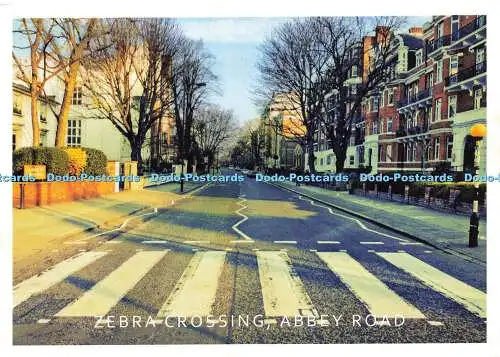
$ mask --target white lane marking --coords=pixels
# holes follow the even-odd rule
[[[142,241],[141,243],[146,244],[163,244],[167,243],[167,241],[161,240],[144,240],[146,241]]]
[[[247,201],[244,197],[247,195],[241,195],[238,197],[242,200],[236,203],[242,207],[234,212],[243,218],[232,226],[232,229],[236,232],[247,241],[252,242],[253,242],[253,239],[240,230],[239,231],[238,226],[248,220],[248,217],[242,213],[240,212],[243,210],[248,208],[249,207],[245,205],[242,203]]]
[[[42,324],[46,324],[50,322],[52,320],[50,319],[39,319],[37,322],[37,323]]]
[[[378,318],[386,317],[394,317],[398,315],[408,318],[424,319],[426,318],[417,308],[410,304],[398,295],[374,275],[367,270],[356,260],[346,253],[340,252],[317,252],[318,256],[323,260],[331,271],[339,277],[359,300],[364,303],[371,314]]]
[[[255,241],[251,240],[231,240],[230,243],[255,243]]]
[[[304,200],[308,200],[311,204],[312,205],[327,209],[328,210],[330,214],[345,218],[356,222],[363,230],[367,231],[383,236],[400,241],[405,242],[407,242],[407,240],[394,236],[374,230],[367,227],[360,220],[353,217],[347,216],[346,215],[334,212],[331,208],[323,205],[319,205],[314,202],[313,200],[309,200],[304,198],[300,195],[299,194],[299,199]]]
[[[405,245],[422,245],[422,243],[418,242],[401,242],[398,244]]]
[[[124,241],[114,240],[110,240],[105,243],[106,244],[118,244],[123,242]]]
[[[136,253],[119,267],[94,286],[78,299],[58,312],[55,316],[60,317],[69,317],[100,316],[107,314],[109,310],[121,300],[123,296],[137,284],[147,273],[150,269],[164,257],[168,250],[160,251],[142,251]]]
[[[429,250],[425,250],[424,253],[431,253],[434,251]]]
[[[87,242],[85,241],[75,240],[77,241],[67,241],[62,244],[69,245],[80,245],[87,244]]]
[[[158,313],[157,317],[162,318],[169,316],[182,316],[186,317],[199,316],[209,316],[212,312],[212,307],[215,301],[218,283],[225,260],[226,253],[222,251],[212,251],[208,252],[197,252],[191,260],[170,295],[163,305]]]
[[[276,251],[259,251],[256,253],[258,264],[259,276],[262,289],[264,308],[266,318],[272,318],[286,316],[295,316],[299,315],[308,316],[317,316],[311,300],[306,291],[301,280],[294,271],[289,258],[286,252]]]
[[[383,245],[384,243],[380,241],[363,241],[361,242],[360,243],[360,244],[367,245]]]
[[[106,252],[86,252],[88,253],[78,254],[57,264],[49,269],[20,283],[13,288],[13,293],[14,307],[25,301],[33,295],[43,292],[54,285],[62,281],[70,275],[86,266],[107,254]]]
[[[211,242],[209,241],[198,241],[193,240],[189,241],[185,241],[182,243],[189,244],[200,244],[204,243],[208,244]]]
[[[310,252],[317,252],[317,250],[315,249],[309,249]]]
[[[444,324],[442,322],[436,321],[427,321],[429,325],[434,326],[443,326]]]
[[[340,244],[340,242],[338,241],[317,241],[317,244]]]
[[[380,256],[392,264],[413,276],[434,290],[439,292],[444,295],[460,304],[470,311],[482,317],[486,317],[486,293],[483,292],[441,271],[411,255],[407,253],[376,253]]]
[[[284,240],[282,241],[273,241],[274,243],[279,244],[297,244],[297,241],[290,241]]]

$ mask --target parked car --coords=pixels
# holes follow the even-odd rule
[[[243,169],[241,172],[242,174],[247,175],[249,172],[249,170],[247,169]]]
[[[251,170],[247,173],[248,178],[249,177],[255,178],[257,173],[257,171]]]

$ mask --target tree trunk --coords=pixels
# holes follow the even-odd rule
[[[31,112],[32,130],[33,136],[32,145],[37,148],[40,144],[40,133],[38,113],[38,96],[36,86],[35,84],[32,84],[31,95]]]
[[[142,144],[140,144],[136,142],[130,142],[131,150],[131,160],[137,162],[138,175],[142,175]]]
[[[311,173],[315,173],[315,159],[313,141],[311,140],[309,140],[308,145],[308,160],[309,172]]]
[[[335,156],[336,160],[335,164],[336,168],[336,173],[340,173],[343,171],[345,163],[346,156],[346,152],[345,151],[341,149],[339,152],[335,152]]]
[[[76,87],[77,76],[80,64],[79,61],[75,61],[75,62],[71,64],[68,78],[67,78],[63,100],[60,110],[56,135],[56,147],[64,147],[66,144],[66,139],[69,113],[71,108],[71,103],[75,87]]]

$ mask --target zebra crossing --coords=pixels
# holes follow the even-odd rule
[[[427,320],[427,316],[409,299],[401,296],[346,251],[324,252],[315,251],[314,254],[329,273],[338,278],[375,318],[401,316],[407,319]],[[305,316],[318,317],[322,311],[317,311],[303,281],[294,268],[294,261],[285,250],[273,251],[254,251],[256,257],[261,300],[265,317],[268,322],[282,317]],[[212,315],[222,272],[232,251],[195,251],[174,287],[156,314],[159,319],[169,316],[207,316]],[[87,317],[104,316],[126,296],[165,256],[176,253],[168,249],[136,251],[107,275],[52,316],[46,318]],[[486,318],[486,294],[406,252],[373,252],[380,258],[394,268],[407,274],[417,281],[445,297],[454,301],[473,314],[481,318]],[[99,264],[99,259],[106,259],[108,251],[92,251],[81,253],[57,264],[50,269],[15,286],[13,293],[14,308],[63,281],[80,270],[92,264]]]

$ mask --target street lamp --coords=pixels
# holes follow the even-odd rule
[[[479,181],[474,180],[474,197],[471,218],[470,216],[469,239],[469,247],[477,247],[478,245],[479,222],[478,209],[479,183]],[[486,125],[478,123],[472,126],[470,132],[471,136],[475,138],[474,161],[474,174],[479,174],[480,158],[480,146],[482,138],[486,136]]]

